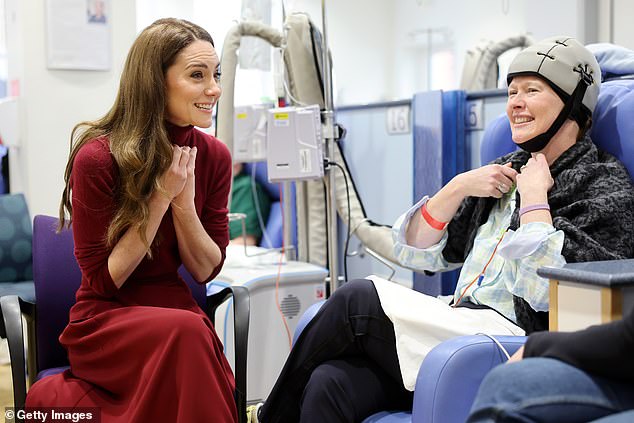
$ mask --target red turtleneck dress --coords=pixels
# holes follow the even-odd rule
[[[188,287],[176,271],[182,265],[170,208],[166,213],[157,232],[158,246],[153,248],[153,259],[144,258],[120,289],[116,288],[109,273],[107,262],[111,250],[104,245],[105,235],[115,209],[118,172],[110,151],[108,138],[100,138],[91,141],[81,148],[75,159],[71,176],[75,254],[82,272],[82,281],[76,295],[76,303],[70,311],[70,322],[60,337],[60,341],[67,350],[71,368],[63,373],[45,378],[33,385],[27,396],[27,407],[100,407],[102,422],[188,422],[236,422],[237,418],[234,396],[234,379],[220,342],[209,320],[194,300]],[[193,128],[167,125],[172,142],[180,146],[197,147],[195,206],[204,228],[221,249],[223,258],[228,239],[227,202],[230,189],[231,171],[230,153],[220,141]],[[208,281],[219,272],[222,263],[209,275]]]

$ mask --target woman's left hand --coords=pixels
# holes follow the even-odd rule
[[[521,170],[516,179],[517,188],[522,198],[527,198],[533,196],[541,198],[547,196],[548,191],[552,188],[554,181],[551,175],[548,163],[544,155],[540,153],[533,158],[529,159],[526,165],[522,166]]]
[[[187,179],[184,187],[180,194],[179,194],[173,199],[172,204],[177,208],[183,210],[190,209],[195,210],[194,200],[195,194],[195,164],[197,152],[197,147],[190,148],[188,147],[182,147],[189,149],[189,157],[187,164]]]

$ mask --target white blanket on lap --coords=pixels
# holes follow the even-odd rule
[[[372,280],[379,296],[382,308],[394,325],[398,358],[405,389],[414,390],[419,369],[423,360],[432,348],[444,341],[454,337],[482,333],[490,335],[524,335],[524,331],[496,312],[489,309],[471,309],[463,307],[453,308],[441,300],[372,275],[366,278]]]

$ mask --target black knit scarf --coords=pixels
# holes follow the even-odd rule
[[[598,149],[586,136],[562,154],[553,164],[550,170],[555,183],[548,196],[554,228],[564,231],[565,237],[562,254],[568,263],[629,258],[634,257],[634,189],[627,170],[615,157]],[[448,226],[449,241],[443,252],[445,259],[453,263],[463,263],[473,245],[478,227],[485,223],[497,199],[493,198],[468,197],[463,202],[457,213]],[[523,298],[513,297],[518,325],[528,333],[549,328],[547,312],[535,312]],[[511,162],[516,171],[529,160],[531,154],[524,151],[517,151],[493,161],[499,164]],[[517,192],[516,206],[511,219],[510,229],[517,229],[519,225],[519,214],[520,196]]]

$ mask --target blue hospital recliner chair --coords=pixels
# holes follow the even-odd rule
[[[272,183],[268,181],[268,175],[266,166],[266,162],[257,162],[255,163],[245,163],[244,168],[244,174],[251,176],[253,173],[253,168],[255,168],[255,179],[262,187],[264,191],[271,199],[271,207],[269,216],[264,229],[266,235],[261,238],[260,247],[271,248],[281,248],[283,239],[283,207],[280,194],[280,184],[276,183]],[[284,216],[284,220],[291,218],[289,223],[293,229],[293,244],[296,245],[296,223],[295,200],[295,187],[292,183],[291,190],[291,217]]]
[[[412,411],[392,410],[381,412],[367,418],[363,423],[464,423],[483,377],[494,367],[506,361],[506,357],[493,340],[483,335],[459,337],[443,342],[431,351],[421,365],[415,389]],[[615,156],[623,162],[634,181],[634,79],[620,79],[603,82],[594,117],[591,135],[596,145]],[[508,119],[503,115],[497,118],[487,127],[481,143],[481,163],[487,163],[495,158],[513,151],[517,148],[512,141]],[[526,337],[496,336],[496,340],[512,355],[525,341]],[[317,303],[307,310],[298,323],[295,338],[315,314],[322,303]]]

